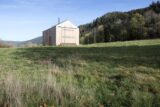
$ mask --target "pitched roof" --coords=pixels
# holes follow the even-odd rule
[[[45,30],[45,31],[55,27],[57,26],[62,27],[66,27],[65,25],[69,25],[67,27],[69,26],[69,27],[74,28],[79,28],[71,22],[72,21],[66,20],[62,22],[51,27],[50,28]]]
[[[69,27],[78,28],[78,27],[71,22],[72,21],[67,20],[62,22],[56,25],[59,26],[63,26],[63,24],[69,24],[71,26]]]

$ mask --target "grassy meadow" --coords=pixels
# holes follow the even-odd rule
[[[88,45],[77,47],[46,47],[24,48],[10,48],[0,49],[0,107],[160,107],[160,38],[155,40],[148,40],[136,41],[124,42],[102,43],[98,44]]]

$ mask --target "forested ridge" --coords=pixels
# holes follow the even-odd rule
[[[116,12],[108,13],[100,17],[99,17],[92,22],[84,25],[79,26],[80,28],[80,42],[83,44],[99,43],[104,42],[123,41],[133,40],[150,39],[160,38],[160,1],[158,1],[150,4],[148,7],[140,9],[133,10],[128,12]]]

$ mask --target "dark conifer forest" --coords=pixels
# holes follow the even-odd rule
[[[136,40],[147,39],[151,39],[160,38],[160,1],[159,1],[151,3],[148,7],[140,9],[132,10],[128,12],[116,12],[108,13],[100,17],[99,17],[92,22],[84,25],[79,26],[80,28],[80,37],[81,35],[80,42],[83,44],[88,44],[106,42],[121,41]]]

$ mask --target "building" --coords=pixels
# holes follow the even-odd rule
[[[57,45],[55,46],[68,44],[75,45],[79,45],[79,28],[69,21],[65,21],[63,22],[58,24],[53,27],[50,28],[44,31],[43,32],[43,44],[46,45]]]

